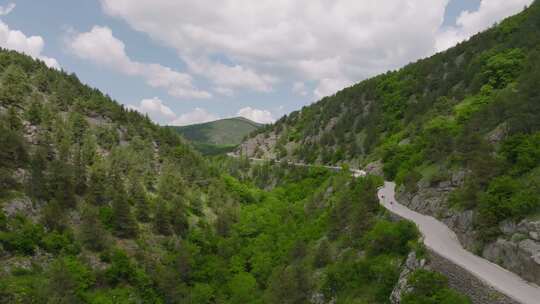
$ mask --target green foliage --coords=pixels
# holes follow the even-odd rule
[[[464,296],[459,294],[448,288],[447,280],[442,274],[421,269],[422,270],[417,270],[410,275],[408,281],[411,291],[403,295],[401,302],[405,304],[464,304],[471,303],[471,300]]]
[[[0,96],[2,101],[12,104],[21,103],[30,91],[27,81],[27,76],[24,70],[20,66],[15,64],[10,64],[4,71],[2,76],[0,80],[2,85],[2,89],[0,91]]]
[[[503,88],[518,77],[522,69],[525,59],[525,55],[522,49],[509,49],[489,57],[486,62],[483,71],[483,76],[487,78],[489,85],[497,89]]]
[[[255,303],[260,302],[260,297],[256,280],[250,273],[240,272],[231,278],[228,284],[228,287],[230,291],[230,302],[235,304],[250,303]]]
[[[65,257],[54,262],[47,274],[48,280],[45,294],[49,301],[56,303],[80,303],[84,302],[84,292],[94,285],[95,279],[93,273],[88,267],[72,257]]]
[[[87,248],[94,251],[102,251],[108,247],[108,235],[102,222],[99,216],[99,212],[96,208],[91,206],[87,206],[81,213],[81,225],[80,229],[79,238],[82,244]]]
[[[241,117],[237,117],[235,118],[231,118],[213,121],[211,122],[179,127],[170,127],[187,139],[194,143],[195,147],[204,154],[211,153],[216,153],[221,149],[227,150],[227,147],[233,147],[241,143],[245,136],[261,127],[262,125]],[[214,146],[216,151],[212,151]]]
[[[373,227],[374,228],[365,235],[364,242],[366,243],[367,253],[371,255],[390,254],[392,253],[405,254],[409,251],[408,242],[417,239],[419,235],[419,232],[414,224],[406,221],[402,221],[395,223],[384,221],[380,221]]]
[[[32,255],[40,244],[44,233],[43,227],[32,223],[27,219],[21,216],[17,216],[8,223],[9,230],[5,231],[0,231],[0,244],[2,244],[3,248],[10,252],[25,255]]]
[[[58,254],[62,253],[65,254],[74,255],[78,254],[80,251],[79,245],[75,241],[73,234],[67,231],[62,233],[56,232],[58,231],[54,231],[45,235],[42,240],[42,247],[49,252],[54,254]]]

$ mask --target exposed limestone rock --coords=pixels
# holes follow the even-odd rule
[[[424,181],[418,183],[418,191],[413,194],[405,192],[404,186],[399,188],[396,197],[401,203],[418,212],[436,217],[445,223],[449,228],[455,232],[463,246],[470,251],[477,252],[487,259],[519,275],[525,279],[540,285],[540,221],[526,220],[516,223],[510,220],[500,223],[499,228],[503,235],[499,239],[487,244],[482,243],[473,225],[475,214],[473,210],[458,210],[451,208],[448,203],[449,194],[463,183],[466,173],[460,171],[452,173],[450,180],[440,182],[436,185],[431,185]]]
[[[252,157],[270,159],[275,159],[276,157],[274,150],[277,142],[277,135],[273,132],[269,134],[258,134],[257,136],[250,138],[241,144],[237,151],[238,153],[243,155],[247,157]]]
[[[379,160],[377,160],[377,161],[369,163],[364,169],[367,173],[372,175],[383,176],[383,165],[381,161]]]
[[[540,284],[540,221],[534,221],[526,219],[517,224],[510,220],[500,223],[499,228],[504,235],[499,238],[485,247],[482,254],[486,258],[516,273],[525,279]]]
[[[424,259],[418,260],[415,252],[411,252],[408,256],[404,265],[403,269],[400,274],[398,282],[391,293],[390,300],[392,304],[397,304],[401,303],[401,299],[402,295],[406,293],[411,291],[411,289],[408,285],[408,281],[410,274],[419,269],[424,268],[426,264],[426,260]]]
[[[506,137],[508,133],[508,129],[506,123],[505,123],[498,126],[493,130],[487,134],[486,138],[489,143],[492,144],[496,144],[500,142]]]
[[[38,208],[36,208],[32,202],[28,197],[24,196],[25,197],[20,197],[12,199],[2,204],[2,208],[7,217],[11,217],[20,214],[24,215],[32,220],[36,221],[40,213]]]

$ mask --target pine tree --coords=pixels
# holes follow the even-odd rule
[[[38,125],[41,123],[42,119],[42,98],[39,94],[35,93],[33,94],[32,95],[32,100],[28,109],[26,113],[26,117],[29,122],[33,125]]]
[[[136,216],[138,220],[142,222],[146,222],[150,221],[150,210],[148,202],[144,188],[140,182],[134,179],[133,178],[130,188],[130,200],[132,204],[136,209]]]
[[[37,148],[32,156],[30,163],[30,177],[28,183],[28,191],[31,197],[38,200],[42,200],[47,198],[47,182],[46,178],[47,160],[47,149],[41,145],[37,147]]]
[[[74,208],[76,204],[74,177],[74,173],[73,166],[63,161],[59,160],[55,160],[51,162],[51,172],[49,182],[49,190],[52,195],[60,205],[64,208]]]
[[[75,192],[80,195],[84,194],[87,188],[87,174],[86,165],[84,162],[80,145],[77,145],[74,152],[74,160],[75,182]]]
[[[184,200],[179,196],[174,199],[172,207],[170,211],[170,216],[172,228],[175,234],[182,236],[186,236],[189,228],[189,224],[188,219],[186,212],[186,205]]]
[[[170,215],[167,204],[164,200],[160,199],[159,199],[156,205],[156,212],[154,218],[154,226],[157,233],[164,235],[171,235]]]
[[[7,102],[11,104],[21,104],[28,93],[29,93],[30,89],[27,84],[27,76],[23,69],[19,65],[11,64],[5,70],[1,79],[0,100]]]
[[[124,238],[133,238],[137,236],[138,232],[138,226],[136,221],[131,211],[131,207],[128,201],[121,179],[118,177],[113,176],[112,188],[113,198],[112,206],[113,212],[113,222],[114,234],[119,237]]]
[[[319,245],[315,254],[314,261],[314,266],[318,268],[324,267],[326,265],[331,261],[331,258],[330,245],[328,241],[329,240],[323,239]]]
[[[10,129],[16,132],[21,132],[23,128],[23,125],[21,120],[17,112],[14,107],[9,107],[7,112],[7,116],[6,118],[9,130]]]
[[[66,223],[67,223],[65,210],[57,201],[53,199],[46,204],[43,208],[41,221],[43,225],[51,231],[55,230],[59,231],[63,231],[66,227]]]
[[[85,246],[91,250],[96,251],[101,251],[107,248],[107,232],[99,218],[97,210],[94,207],[88,206],[82,211],[81,217],[81,221],[80,240]]]
[[[93,204],[98,206],[103,205],[107,201],[106,190],[106,186],[107,178],[105,170],[102,163],[95,163],[90,170],[90,174],[88,183],[87,196],[87,201]]]

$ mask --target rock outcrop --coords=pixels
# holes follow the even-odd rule
[[[406,293],[412,291],[408,283],[409,276],[415,271],[422,268],[426,266],[426,259],[418,259],[415,252],[411,252],[408,256],[402,270],[398,281],[391,294],[390,299],[391,304],[397,304],[401,303],[401,299],[402,295]]]
[[[418,191],[414,193],[409,193],[401,186],[397,193],[397,200],[411,209],[420,213],[433,216],[444,222],[447,226],[455,232],[463,246],[470,251],[481,255],[485,258],[519,275],[526,280],[540,285],[540,220],[534,220],[526,219],[519,222],[506,221],[500,224],[499,229],[502,234],[497,240],[487,244],[481,242],[474,227],[475,212],[471,210],[457,210],[450,207],[448,201],[449,194],[463,183],[465,172],[459,171],[451,174],[449,180],[439,182],[433,185],[424,181],[418,182]]]

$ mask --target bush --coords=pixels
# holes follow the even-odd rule
[[[448,280],[442,274],[421,269],[412,273],[409,278],[408,281],[411,291],[402,296],[401,303],[406,304],[464,304],[471,303],[470,299],[448,288]]]
[[[375,225],[372,230],[367,233],[363,240],[366,248],[367,253],[371,256],[383,254],[399,254],[404,255],[409,252],[408,242],[416,240],[419,236],[419,233],[416,227],[413,223],[406,221],[400,221],[396,223],[382,220]]]
[[[33,224],[30,221],[23,217],[18,217],[10,221],[10,230],[6,231],[0,231],[0,244],[2,244],[5,250],[24,255],[32,255],[37,247],[40,245],[42,238],[44,234],[44,230],[42,226]]]
[[[56,254],[62,253],[66,254],[75,255],[80,252],[80,246],[76,243],[72,234],[68,232],[60,233],[56,231],[52,231],[54,232],[49,233],[44,236],[42,241],[43,245],[42,245],[44,249],[51,253]]]

